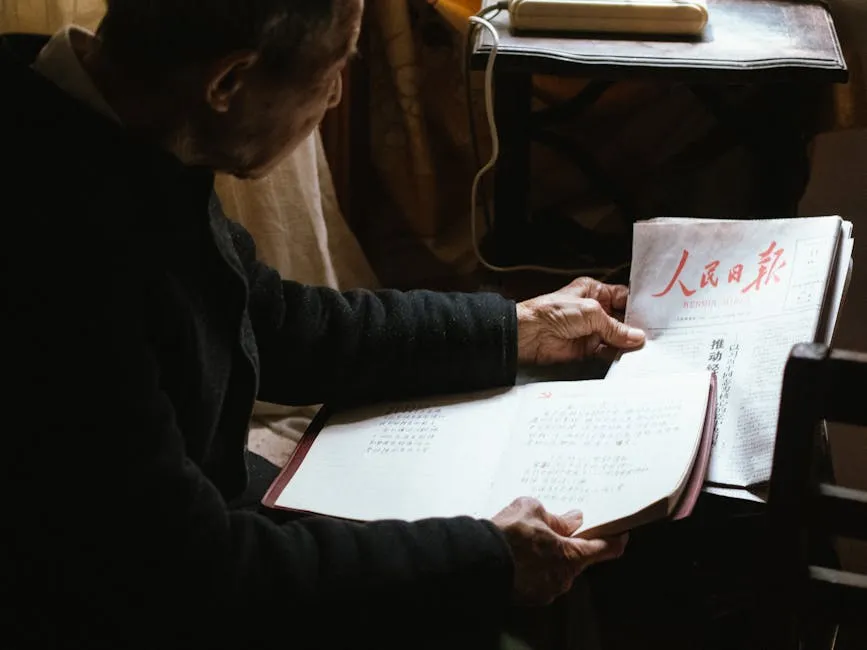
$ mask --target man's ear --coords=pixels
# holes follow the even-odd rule
[[[212,66],[209,72],[209,79],[206,89],[206,101],[216,112],[223,113],[228,112],[235,97],[246,82],[250,70],[258,60],[259,56],[256,52],[239,52],[223,58]]]

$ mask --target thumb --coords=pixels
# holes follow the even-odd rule
[[[628,535],[622,535],[618,537],[599,538],[593,539],[571,538],[567,541],[574,551],[576,561],[586,566],[617,559],[624,553],[628,539]]]
[[[645,335],[642,330],[629,326],[613,317],[603,312],[600,317],[603,319],[598,329],[598,333],[605,344],[619,348],[633,348],[642,345],[645,341]]]
[[[574,510],[560,516],[549,514],[546,522],[553,531],[560,536],[569,537],[579,529],[583,523],[583,513],[578,510]]]

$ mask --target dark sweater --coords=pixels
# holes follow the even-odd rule
[[[208,170],[190,169],[73,100],[27,68],[46,39],[8,36],[0,40],[0,131],[2,247],[4,428],[0,481],[4,502],[0,553],[3,647],[168,648],[418,647],[418,640],[440,640],[447,648],[494,641],[510,595],[512,568],[508,547],[492,524],[467,518],[357,524],[312,517],[279,526],[263,516],[226,507],[245,488],[244,443],[254,399],[286,404],[337,403],[505,385],[514,380],[516,349],[515,306],[499,296],[355,291],[344,293],[287,282],[257,260],[251,236],[222,215]]]

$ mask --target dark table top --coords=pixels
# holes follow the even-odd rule
[[[554,34],[510,33],[508,12],[504,11],[491,20],[501,36],[496,68],[537,73],[600,78],[662,78],[671,81],[741,83],[768,82],[844,82],[847,78],[847,69],[832,17],[825,4],[819,0],[707,0],[709,19],[703,34],[695,39],[660,38],[656,39],[633,36],[589,36]],[[493,40],[486,30],[482,30],[473,48],[473,68],[483,68]],[[496,0],[484,0],[483,5],[490,6]]]

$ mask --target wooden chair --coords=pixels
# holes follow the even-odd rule
[[[824,421],[867,426],[867,355],[830,349],[820,344],[800,344],[793,349],[785,371],[768,505],[768,518],[772,552],[769,558],[768,605],[770,614],[769,637],[761,647],[783,650],[831,645],[838,629],[867,627],[867,575],[840,570],[833,559],[819,557],[836,537],[867,540],[867,493],[827,483],[820,466],[827,457]]]

